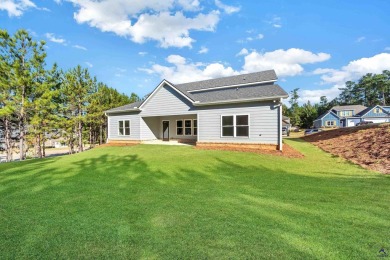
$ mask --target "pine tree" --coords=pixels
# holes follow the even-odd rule
[[[29,107],[30,95],[34,93],[34,88],[36,87],[37,81],[41,75],[45,62],[46,53],[44,49],[45,43],[42,41],[38,43],[33,41],[26,30],[18,30],[10,40],[10,54],[12,66],[12,72],[11,85],[14,89],[15,96],[15,100],[18,105],[16,114],[18,119],[19,131],[19,144],[20,160],[25,160],[25,152],[28,148],[25,141],[26,135],[28,118],[27,109]]]

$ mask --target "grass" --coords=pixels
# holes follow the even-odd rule
[[[38,160],[0,164],[0,258],[107,258],[126,259],[133,258],[156,259],[212,258],[321,259],[375,259],[381,247],[390,252],[390,177],[366,170],[326,153],[298,138],[285,141],[306,155],[305,159],[290,159],[274,156],[235,152],[195,150],[191,147],[143,145],[132,147],[111,147],[94,149],[81,154]]]

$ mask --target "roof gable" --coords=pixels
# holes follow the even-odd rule
[[[323,119],[326,115],[331,114],[339,119],[341,118],[337,115],[337,114],[330,110],[326,112],[321,115],[314,120],[314,121]]]
[[[385,114],[390,115],[390,112],[386,109],[383,107],[379,105],[378,105],[371,107],[367,108],[359,113],[358,115],[361,117],[363,117],[367,115],[369,113],[375,108],[381,108],[382,110],[382,114]]]

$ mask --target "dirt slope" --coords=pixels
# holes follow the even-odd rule
[[[303,137],[303,139],[314,144],[324,150],[331,153],[342,157],[360,165],[366,168],[372,169],[383,173],[390,174],[390,124],[386,122],[386,124],[344,128],[327,131]]]

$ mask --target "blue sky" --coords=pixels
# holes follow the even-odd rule
[[[88,68],[99,80],[127,94],[134,92],[142,97],[152,91],[163,78],[175,83],[179,83],[253,72],[269,69],[275,69],[279,77],[278,83],[288,92],[295,88],[300,88],[301,102],[318,102],[320,96],[326,95],[329,100],[336,96],[346,80],[356,80],[367,72],[378,73],[385,69],[390,70],[390,1],[383,0],[361,1],[296,1],[278,0],[256,1],[208,0],[144,0],[140,1],[120,0],[103,0],[99,1],[83,0],[0,0],[0,27],[12,33],[21,28],[28,29],[35,38],[47,41],[48,65],[57,62],[62,69],[69,69],[79,64]]]

